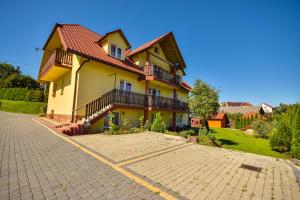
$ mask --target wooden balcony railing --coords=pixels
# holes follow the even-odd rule
[[[140,107],[144,108],[145,107],[149,107],[165,109],[169,109],[183,111],[187,111],[188,109],[187,103],[175,99],[163,97],[158,96],[146,95],[140,93],[130,92],[118,89],[114,89],[110,91],[82,106],[81,106],[75,110],[76,114],[76,118],[80,116],[85,116],[86,119],[90,117],[111,105],[111,106],[117,104],[122,104],[130,106]]]
[[[57,64],[70,67],[72,66],[72,54],[66,51],[59,49],[55,49],[48,59],[42,67],[41,72],[41,76],[45,74],[53,65],[57,65]]]
[[[174,110],[187,111],[188,109],[188,104],[179,100],[165,97],[158,96],[148,95],[147,100],[147,105],[153,107],[153,108],[170,109]]]
[[[175,75],[168,71],[160,67],[154,65],[144,66],[144,71],[148,76],[152,76],[156,77],[165,81],[167,81],[174,84],[180,84],[181,80],[181,77],[177,75]]]

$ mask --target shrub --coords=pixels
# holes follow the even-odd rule
[[[164,133],[165,132],[167,128],[166,129],[166,125],[162,117],[161,113],[156,113],[154,121],[151,127],[151,131]]]
[[[292,134],[291,128],[286,124],[282,122],[280,122],[277,127],[278,128],[274,128],[270,137],[270,145],[274,151],[275,150],[281,152],[286,152],[290,151],[291,146]]]
[[[211,133],[211,130],[206,129],[208,128],[202,127],[204,128],[200,128],[198,132],[198,135],[207,135]]]
[[[198,136],[198,140],[199,144],[210,146],[215,146],[219,147],[221,146],[221,142],[217,139],[213,133],[209,133],[211,134],[204,135],[200,135]]]
[[[131,126],[131,124],[127,118],[124,118],[123,120],[122,129],[124,130],[128,130]]]
[[[115,123],[114,125],[114,114],[111,112],[109,112],[109,132],[112,134],[117,134],[119,130],[119,125],[118,127]]]
[[[143,115],[139,117],[139,120],[140,128],[142,131],[145,130],[144,125],[144,116]]]
[[[182,131],[177,134],[183,137],[187,138],[188,135],[195,135],[196,133],[196,131],[194,130],[184,130],[186,131]]]
[[[145,124],[144,125],[144,129],[148,131],[150,130],[152,125],[151,124],[149,120],[146,120]]]
[[[0,99],[3,99],[16,101],[20,101],[39,102],[43,102],[44,100],[44,94],[42,90],[38,90],[23,88],[0,88]]]
[[[268,137],[272,130],[272,127],[270,123],[260,120],[256,120],[253,124],[253,128],[258,137],[264,138],[268,138]]]
[[[291,149],[291,153],[293,157],[300,160],[300,138],[293,138],[292,143]]]
[[[137,133],[141,132],[139,128],[133,127],[132,129],[131,127],[128,131],[128,133]]]

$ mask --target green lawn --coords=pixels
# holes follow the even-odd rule
[[[34,102],[16,101],[6,100],[0,99],[1,104],[3,104],[0,107],[0,111],[12,112],[19,113],[32,114],[36,114],[41,113],[41,112],[40,108],[46,103],[40,102]]]
[[[277,152],[272,150],[269,144],[269,140],[260,138],[256,138],[251,135],[246,134],[239,130],[220,128],[216,128],[213,130],[217,133],[215,133],[216,138],[220,140],[221,141],[224,148],[236,150],[263,155],[281,158],[286,158],[286,156]]]

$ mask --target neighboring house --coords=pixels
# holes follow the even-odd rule
[[[227,117],[226,113],[219,113],[217,114],[210,119],[209,118],[208,123],[209,127],[214,128],[226,128],[229,123],[229,121]]]
[[[108,112],[112,111],[115,117],[114,122],[118,125],[122,125],[124,118],[128,119],[132,126],[139,127],[139,117],[144,116],[144,120],[153,121],[156,112],[160,112],[168,126],[174,129],[188,124],[187,104],[188,94],[191,88],[188,84],[182,81],[186,66],[172,32],[167,33],[131,51],[131,45],[120,29],[101,35],[94,32],[80,25],[74,24],[56,24],[44,46],[44,52],[39,71],[38,80],[43,83],[50,83],[48,102],[47,115],[57,120],[68,122],[83,121],[94,129],[102,130],[108,127]]]
[[[246,114],[251,113],[264,114],[264,112],[261,106],[237,106],[233,107],[220,107],[219,110],[220,113],[231,113],[229,114],[239,113]]]
[[[264,112],[264,113],[269,114],[273,112],[273,107],[265,103],[263,103],[260,105]]]
[[[237,107],[242,106],[253,106],[251,103],[247,102],[222,102],[221,105],[221,107],[234,107],[239,106]]]

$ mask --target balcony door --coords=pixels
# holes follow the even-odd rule
[[[132,92],[132,84],[130,82],[122,80],[120,80],[120,90],[123,91],[128,92]]]
[[[130,82],[122,80],[120,80],[120,97],[121,103],[130,104],[132,99],[131,96],[132,98],[132,84]]]

